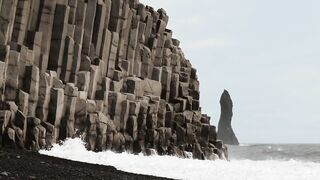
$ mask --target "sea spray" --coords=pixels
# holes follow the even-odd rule
[[[265,160],[261,161],[247,160],[231,160],[230,162],[224,161],[203,161],[188,159],[182,159],[170,156],[151,156],[147,157],[142,155],[134,155],[126,153],[117,154],[109,151],[95,153],[97,152],[87,151],[84,142],[79,138],[68,139],[61,145],[55,144],[50,151],[42,150],[39,152],[42,154],[78,161],[104,165],[113,166],[120,170],[133,173],[150,175],[173,178],[177,179],[194,180],[220,179],[223,180],[302,180],[318,180],[320,176],[320,163],[310,162],[305,162],[293,160]]]

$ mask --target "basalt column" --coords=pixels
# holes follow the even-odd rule
[[[210,124],[210,118],[201,112],[199,85],[196,70],[185,56],[180,46],[180,41],[174,38],[172,30],[166,28],[169,18],[164,9],[156,10],[135,0],[0,0],[0,134],[1,146],[12,146],[34,150],[52,146],[57,141],[80,136],[86,141],[88,149],[96,151],[105,150],[124,151],[149,155],[156,152],[162,155],[174,155],[187,158],[191,152],[194,158],[212,160],[225,157],[226,148],[217,138],[216,128]]]

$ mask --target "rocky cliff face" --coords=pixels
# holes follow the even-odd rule
[[[231,125],[232,118],[233,114],[233,103],[229,94],[228,91],[224,90],[220,100],[221,110],[221,114],[218,126],[218,138],[222,140],[225,144],[234,145],[239,145],[239,143],[237,137],[236,137]]]
[[[155,10],[151,7],[143,5],[136,0],[0,0],[0,93],[1,97],[0,112],[0,134],[1,144],[36,150],[48,147],[60,140],[82,134],[88,145],[88,149],[98,151],[107,149],[119,152],[125,151],[150,154],[155,150],[160,154],[186,156],[186,151],[192,152],[195,159],[213,159],[224,156],[225,149],[221,141],[217,141],[216,128],[210,125],[210,117],[201,113],[199,105],[199,84],[196,71],[185,57],[179,46],[180,42],[172,37],[172,31],[166,28],[169,18],[163,9]]]

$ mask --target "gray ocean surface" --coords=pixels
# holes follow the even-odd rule
[[[243,144],[239,146],[228,146],[229,154],[229,158],[232,162],[232,160],[252,160],[256,161],[267,160],[281,160],[285,161],[290,160],[294,160],[306,162],[313,162],[320,163],[320,144]]]

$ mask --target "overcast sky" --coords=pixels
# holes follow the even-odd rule
[[[201,97],[201,105],[204,111],[212,117],[212,123],[217,125],[220,115],[220,109],[219,100],[223,89],[227,89],[233,99],[234,107],[233,128],[241,143],[320,143],[320,17],[320,0],[207,0],[140,0],[140,2],[150,5],[157,9],[163,7],[169,15],[169,28],[173,30],[174,36],[181,41],[181,46],[186,56],[197,69],[200,81]]]

